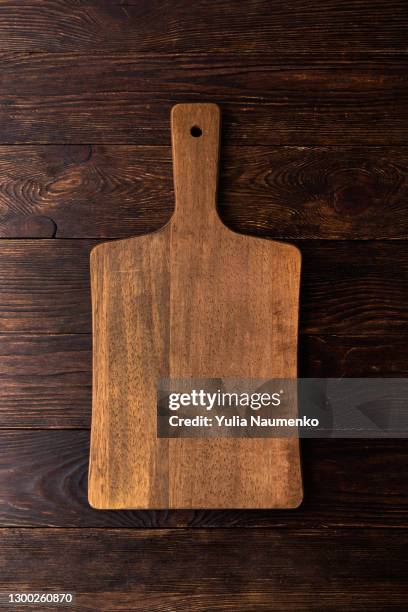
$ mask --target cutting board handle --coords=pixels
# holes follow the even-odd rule
[[[172,108],[171,121],[174,182],[176,206],[172,220],[172,224],[194,227],[197,232],[212,228],[214,223],[220,223],[216,209],[216,195],[218,168],[220,132],[220,111],[218,105],[211,103],[193,103],[191,104],[178,104]]]

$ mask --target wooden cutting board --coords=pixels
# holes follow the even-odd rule
[[[300,253],[293,246],[234,233],[222,224],[216,210],[216,191],[219,145],[220,113],[215,104],[179,104],[172,109],[172,134],[176,206],[171,222],[153,234],[98,245],[91,253],[91,274],[93,313],[93,407],[89,483],[89,501],[93,507],[102,509],[225,508],[289,508],[298,506],[303,499],[298,440],[263,438],[162,439],[156,435],[157,380],[161,378],[294,378],[297,374],[297,342]]]

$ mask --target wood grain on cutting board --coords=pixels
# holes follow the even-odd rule
[[[89,498],[92,505],[98,508],[235,508],[295,507],[301,502],[302,494],[298,439],[159,439],[156,435],[156,395],[158,378],[290,378],[296,376],[300,253],[293,246],[233,233],[222,224],[216,212],[216,187],[219,141],[219,109],[213,104],[184,104],[173,107],[172,126],[176,208],[170,223],[159,231],[145,236],[103,244],[93,250],[91,259],[94,347],[94,383]]]

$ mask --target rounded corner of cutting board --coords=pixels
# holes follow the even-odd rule
[[[301,484],[297,495],[292,497],[290,501],[286,507],[290,510],[295,510],[299,508],[303,504],[304,498],[304,492],[302,484]]]
[[[293,244],[289,243],[279,243],[285,246],[288,253],[292,255],[298,261],[300,266],[302,260],[302,253],[299,247]]]
[[[91,266],[94,261],[101,253],[104,247],[105,242],[101,244],[95,245],[90,251],[90,258]]]
[[[101,498],[99,497],[94,496],[94,494],[91,488],[89,488],[88,491],[88,497],[87,495],[88,502],[91,508],[95,510],[104,510],[108,509],[106,503],[101,503]]]
[[[177,119],[179,114],[181,119],[186,119],[190,113],[192,117],[195,116],[199,116],[200,111],[210,111],[214,119],[214,114],[220,117],[221,111],[219,105],[215,103],[211,102],[195,102],[193,103],[178,103],[174,105],[171,109],[171,120],[172,122]]]

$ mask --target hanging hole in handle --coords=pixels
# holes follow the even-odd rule
[[[194,125],[193,127],[192,125],[190,132],[193,137],[199,137],[202,135],[202,131],[200,127],[196,125]]]

